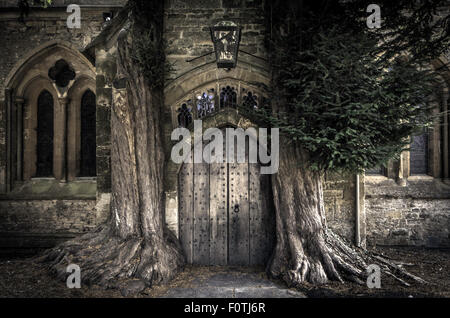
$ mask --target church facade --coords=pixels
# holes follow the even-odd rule
[[[110,169],[111,105],[123,96],[124,85],[118,79],[116,64],[117,38],[127,17],[121,10],[126,1],[69,1],[81,7],[81,28],[67,28],[68,2],[56,0],[50,8],[33,7],[24,21],[20,21],[16,1],[0,1],[0,35],[3,53],[0,58],[0,253],[24,253],[51,246],[91,230],[108,218],[112,183]],[[193,120],[202,119],[204,129],[212,127],[257,127],[239,108],[260,107],[270,98],[270,70],[264,44],[265,25],[262,0],[166,0],[164,19],[164,36],[167,42],[167,58],[174,66],[174,71],[164,88],[163,132],[166,162],[165,187],[166,223],[180,240],[190,263],[218,265],[265,263],[275,238],[273,233],[274,217],[270,179],[259,174],[259,164],[177,164],[170,160],[172,145],[171,132],[179,126],[190,128]],[[411,136],[411,149],[403,153],[400,160],[393,160],[385,167],[373,169],[362,175],[327,175],[324,192],[328,226],[350,241],[360,245],[403,245],[437,247],[450,247],[449,109],[450,68],[448,55],[437,58],[432,66],[441,75],[442,83],[435,111],[444,113],[431,129],[418,136]],[[238,62],[234,68],[218,68],[209,27],[229,20],[241,28]],[[226,257],[224,253],[235,255],[235,259]]]

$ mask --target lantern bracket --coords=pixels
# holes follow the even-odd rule
[[[189,63],[201,58],[215,53],[215,51],[211,51],[197,57],[195,57],[191,59],[188,59],[185,61]],[[246,54],[251,56],[262,60],[267,61],[267,59],[260,56],[258,56],[240,49],[239,48],[239,52]]]

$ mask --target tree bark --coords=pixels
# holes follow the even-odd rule
[[[185,262],[178,239],[173,234],[166,226],[164,220],[164,194],[163,189],[164,157],[161,128],[161,110],[163,103],[162,89],[155,89],[143,75],[138,65],[134,63],[132,56],[132,36],[122,29],[118,44],[118,76],[126,79],[126,89],[114,90],[111,121],[111,162],[112,184],[111,214],[107,223],[93,232],[65,243],[47,252],[40,260],[47,262],[60,278],[65,279],[67,275],[66,269],[69,264],[80,265],[82,281],[86,283],[96,283],[107,286],[113,286],[119,278],[140,278],[149,286],[169,281],[181,270]]]
[[[276,213],[276,244],[274,252],[268,265],[268,271],[272,276],[282,278],[289,286],[298,286],[303,283],[324,284],[331,280],[343,281],[347,280],[364,284],[367,277],[366,271],[369,264],[378,264],[382,271],[395,278],[404,284],[409,285],[402,277],[417,282],[424,282],[423,280],[409,273],[393,261],[354,246],[344,240],[327,228],[325,216],[323,193],[323,176],[320,172],[312,171],[307,164],[311,162],[307,152],[293,143],[287,143],[281,140],[280,147],[280,163],[278,173],[272,176],[272,183]]]
[[[273,176],[273,184],[274,202],[276,210],[276,227],[277,241],[269,272],[275,276],[281,276],[290,284],[297,282],[325,283],[328,279],[327,269],[337,277],[335,268],[326,249],[324,237],[326,231],[321,178],[319,174],[308,170],[306,153],[302,151],[297,147],[285,143],[280,146],[280,164],[278,173]]]

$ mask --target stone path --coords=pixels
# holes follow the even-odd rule
[[[263,273],[246,273],[235,271],[216,273],[203,278],[195,278],[190,282],[188,286],[181,286],[170,289],[163,295],[159,296],[163,298],[253,298],[305,298],[305,295],[293,289],[289,289],[280,283],[276,283],[264,277]]]

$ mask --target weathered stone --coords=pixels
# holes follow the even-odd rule
[[[385,245],[412,245],[436,247],[450,247],[449,235],[450,231],[450,191],[437,180],[432,182],[417,180],[408,182],[408,186],[402,187],[393,182],[387,181],[382,181],[378,183],[371,183],[366,186],[365,210],[367,219],[367,240],[370,244]]]

